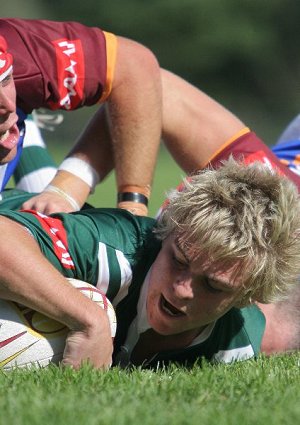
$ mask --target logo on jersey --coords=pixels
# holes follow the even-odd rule
[[[6,41],[4,37],[0,36],[0,82],[12,71],[12,67],[13,59],[11,54],[7,52],[7,45]]]
[[[258,161],[264,164],[269,170],[277,172],[279,174],[283,175],[283,173],[278,166],[267,157],[264,151],[256,151],[249,155],[244,157],[243,162],[247,165],[255,162]]]
[[[68,250],[68,244],[66,231],[61,220],[51,217],[45,215],[39,212],[34,211],[30,211],[30,213],[34,214],[47,234],[50,236],[55,254],[64,268],[69,269],[75,269],[74,263]]]
[[[54,109],[63,108],[61,109],[71,110],[76,108],[79,104],[83,96],[85,75],[84,56],[81,41],[77,39],[78,40],[59,39],[61,40],[51,41],[55,48],[57,65],[57,72],[59,96],[60,98],[57,103],[51,101],[51,107]]]

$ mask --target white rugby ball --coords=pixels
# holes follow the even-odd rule
[[[65,341],[69,330],[66,326],[38,312],[17,303],[3,300],[0,299],[0,369],[5,370],[9,370],[15,367],[27,367],[34,366],[43,367],[51,363],[57,364],[61,361],[65,345]],[[110,324],[112,337],[114,337],[116,332],[116,317],[114,309],[110,302],[104,294],[92,285],[80,280],[70,278],[66,279],[75,287],[105,310],[108,316]]]

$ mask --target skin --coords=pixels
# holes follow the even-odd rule
[[[233,279],[233,268],[224,270],[219,265],[210,263],[200,255],[188,258],[180,247],[174,236],[170,235],[163,243],[162,248],[151,270],[147,303],[147,310],[148,320],[152,328],[161,335],[176,335],[185,342],[191,341],[209,324],[221,317],[231,308],[236,305],[241,296],[242,280]]]
[[[139,186],[139,193],[149,194],[161,136],[162,120],[162,95],[160,69],[154,55],[143,46],[125,38],[118,37],[118,46],[114,78],[111,93],[105,104],[105,108],[101,106],[80,137],[71,155],[83,159],[91,164],[103,179],[115,166],[117,190],[122,191],[128,186],[134,185]],[[51,184],[65,191],[75,199],[79,205],[83,204],[90,192],[90,187],[78,178],[65,171],[59,171]],[[72,212],[70,204],[52,193],[44,192],[43,194],[28,201],[24,207],[40,210],[47,213],[59,211]],[[142,216],[147,213],[147,209],[140,211]]]
[[[225,142],[244,128],[245,124],[229,111],[213,99],[197,88],[178,76],[161,68],[159,79],[162,85],[162,120],[159,134],[157,133],[158,111],[154,101],[147,97],[147,103],[151,108],[152,113],[147,115],[145,109],[138,126],[136,117],[119,117],[120,111],[116,111],[113,105],[108,105],[98,111],[78,140],[70,155],[79,157],[92,165],[98,172],[103,180],[116,165],[116,174],[123,177],[117,180],[118,187],[122,185],[121,180],[129,184],[138,184],[145,185],[149,182],[154,170],[157,147],[156,143],[161,131],[163,140],[171,154],[183,170],[188,173],[204,167],[212,156]],[[52,183],[70,194],[82,206],[90,192],[90,187],[77,177],[69,173],[59,171]],[[56,194],[48,192],[43,193],[24,204],[24,208],[35,209],[46,213],[62,211],[69,212],[73,210],[70,204]],[[123,124],[118,127],[114,125],[109,116],[113,116],[115,120]],[[149,83],[147,89],[148,96],[153,91],[157,93],[157,88],[152,89]],[[129,178],[129,170],[135,169],[134,178]],[[127,110],[127,98],[123,110],[123,115]],[[120,138],[121,130],[127,134]],[[125,125],[130,119],[132,126]],[[153,118],[153,108],[156,112]]]
[[[16,92],[12,74],[10,74],[0,82],[0,164],[4,164],[10,161],[15,157],[17,150],[16,146],[19,138],[19,131],[16,125],[18,118],[16,112]]]
[[[262,341],[261,348],[261,352],[267,355],[282,353],[288,351],[292,351],[291,345],[291,341],[295,341],[295,334],[297,334],[297,327],[295,327],[295,319],[292,321],[288,313],[283,314],[282,309],[280,309],[279,304],[268,304],[256,303],[262,311],[265,316],[266,320],[266,326]]]

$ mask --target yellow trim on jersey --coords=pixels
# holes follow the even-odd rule
[[[106,43],[106,56],[107,64],[106,79],[106,83],[101,97],[98,102],[100,103],[105,101],[107,99],[111,92],[113,81],[116,61],[117,47],[117,38],[114,34],[107,32],[103,31],[105,37]]]
[[[217,157],[217,155],[221,152],[228,146],[240,137],[250,132],[251,130],[247,127],[245,127],[225,142],[213,155],[209,160],[206,165],[206,166]]]

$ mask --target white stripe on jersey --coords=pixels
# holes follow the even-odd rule
[[[2,188],[1,190],[1,192],[3,188],[4,189],[3,187],[2,189],[3,181],[5,177],[6,171],[8,164],[2,164],[4,165],[0,165],[0,188]]]
[[[109,283],[110,274],[109,273],[109,267],[106,249],[106,245],[104,243],[100,242],[99,241],[98,262],[98,273],[97,288],[105,294],[106,294],[108,289]]]
[[[118,262],[121,277],[119,290],[112,303],[115,307],[128,293],[128,289],[131,283],[132,279],[132,272],[131,267],[129,262],[121,251],[115,249],[116,258]],[[109,286],[110,276],[109,263],[107,253],[106,245],[99,241],[98,262],[98,271],[97,288],[105,294],[107,293]]]
[[[16,188],[23,190],[27,192],[40,192],[44,190],[47,185],[51,182],[56,173],[57,169],[53,167],[44,167],[26,174],[21,178],[16,186]]]
[[[249,359],[253,357],[254,357],[254,353],[253,349],[251,345],[248,345],[248,346],[237,348],[226,350],[221,350],[214,354],[213,359],[217,361],[217,362],[230,363],[234,361],[241,361]]]
[[[121,251],[117,250],[116,249],[116,254],[118,261],[120,267],[121,279],[120,289],[117,295],[112,302],[113,306],[116,306],[128,293],[128,289],[132,281],[132,270],[129,262]]]

